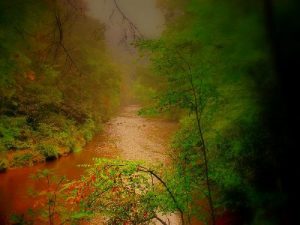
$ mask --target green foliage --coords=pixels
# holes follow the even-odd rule
[[[139,102],[146,103],[148,102],[146,101],[152,100],[156,95],[156,90],[150,87],[144,86],[138,82],[136,82],[136,84],[134,86],[134,90],[135,96],[137,96]]]
[[[105,50],[103,25],[87,16],[83,16],[84,12],[79,10],[85,8],[83,1],[77,0],[72,3],[64,0],[57,3],[49,1],[17,0],[9,1],[0,2],[0,138],[0,150],[38,150],[37,143],[49,143],[65,153],[78,150],[91,140],[94,134],[101,129],[101,124],[109,118],[119,105],[119,74]],[[57,157],[58,150],[40,150],[46,158]],[[63,29],[59,30],[56,13],[60,14],[61,18],[68,18],[64,23]],[[59,40],[59,31],[63,32],[63,39]]]
[[[181,197],[175,194],[175,202],[170,193],[176,192],[172,189],[169,189],[170,192],[167,191],[166,186],[153,175],[155,172],[142,166],[140,162],[133,162],[117,160],[95,159],[94,165],[82,165],[82,167],[87,167],[87,174],[77,181],[73,181],[66,185],[64,189],[69,195],[68,200],[74,209],[75,215],[72,217],[89,219],[92,216],[100,215],[105,218],[106,224],[122,224],[126,223],[141,224],[152,224],[152,220],[156,218],[160,213],[165,214],[175,212],[180,207],[176,199]]]
[[[0,118],[0,138],[1,136],[0,144],[0,148],[5,149],[19,149],[26,148],[28,144],[22,143],[21,139],[26,139],[27,137],[28,127],[26,123],[26,118],[24,117],[16,117],[12,118],[12,117],[3,116],[1,117]]]
[[[92,119],[88,119],[83,125],[80,130],[83,135],[84,139],[88,142],[88,141],[92,141],[91,140],[94,135],[94,134],[97,130],[98,129],[98,131],[102,128],[97,128],[96,130],[96,125],[94,121]]]
[[[70,147],[70,151],[72,152],[76,152],[74,153],[79,152],[83,149],[82,148],[80,145],[76,144],[72,144]]]
[[[0,172],[1,172],[5,171],[8,167],[8,160],[4,158],[0,158]]]
[[[42,143],[44,144],[41,144],[37,145],[37,151],[41,154],[47,159],[45,160],[50,160],[58,158],[59,154],[59,151],[57,147],[52,145],[53,144]]]
[[[263,5],[257,1],[250,3],[246,1],[229,1],[216,2],[209,0],[193,1],[178,1],[170,3],[171,9],[181,7],[182,12],[170,18],[167,29],[159,40],[143,40],[136,44],[144,54],[149,55],[151,60],[153,73],[162,88],[157,88],[149,82],[141,80],[141,84],[149,88],[154,88],[156,95],[151,104],[156,106],[158,111],[164,110],[169,111],[175,108],[185,109],[185,115],[182,116],[181,127],[174,140],[173,145],[177,167],[174,180],[180,180],[178,184],[185,192],[187,208],[191,203],[196,210],[198,205],[193,203],[189,196],[202,196],[198,199],[204,198],[206,192],[204,183],[205,179],[204,160],[201,156],[203,149],[203,144],[197,126],[197,120],[199,120],[207,150],[209,178],[215,195],[214,201],[218,207],[227,207],[233,210],[243,207],[261,214],[260,208],[266,200],[254,196],[260,196],[261,190],[254,184],[260,172],[260,167],[265,167],[264,163],[273,166],[273,161],[270,157],[270,150],[271,142],[268,128],[265,124],[264,117],[272,100],[270,94],[276,89],[276,81],[274,77],[269,48],[266,42],[264,27]],[[203,211],[190,212],[191,214],[203,215]],[[261,200],[255,203],[253,199]]]
[[[21,154],[15,155],[12,161],[12,166],[17,167],[28,166],[33,156],[31,153],[24,153],[26,154]]]
[[[9,166],[12,167],[18,167],[31,166],[39,162],[41,162],[45,161],[45,159],[43,155],[37,152],[33,151],[22,151],[14,154],[11,161],[9,162]]]
[[[184,204],[186,200],[183,196],[183,191],[179,187],[180,180],[175,180],[168,173],[160,174],[155,171],[162,171],[161,167],[149,169],[143,166],[142,162],[132,162],[128,161],[103,159],[97,158],[92,165],[79,165],[87,169],[85,175],[77,180],[68,181],[63,177],[56,177],[51,170],[40,170],[31,177],[43,185],[41,185],[42,189],[34,190],[30,191],[31,198],[35,199],[31,212],[22,216],[22,222],[27,223],[34,221],[53,224],[57,221],[65,221],[69,224],[80,224],[96,218],[106,224],[122,224],[126,223],[141,224],[152,224],[161,215],[167,215],[173,212],[186,210]]]
[[[159,115],[159,111],[154,107],[145,107],[143,108],[138,111],[138,115],[151,117],[153,116],[157,116]]]
[[[25,217],[24,219],[24,215],[13,214],[10,218],[10,223],[14,225],[32,225],[32,222],[27,221]]]
[[[25,220],[29,222],[32,221],[36,222],[37,221],[42,224],[57,224],[57,221],[64,221],[68,224],[77,224],[81,217],[71,210],[71,208],[68,208],[68,205],[66,201],[68,197],[65,193],[64,186],[67,182],[65,177],[56,176],[51,170],[43,169],[45,170],[38,170],[31,178],[37,181],[43,185],[43,189],[34,189],[30,192],[31,197],[34,201],[33,207],[30,214],[25,214]]]

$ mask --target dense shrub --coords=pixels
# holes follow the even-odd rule
[[[8,167],[8,160],[6,159],[1,159],[0,157],[0,172],[1,172],[5,171]]]
[[[24,150],[26,151],[14,152],[16,153],[12,156],[12,160],[9,162],[9,166],[12,167],[18,167],[31,166],[39,162],[41,162],[45,161],[45,160],[44,156],[34,151]]]
[[[51,144],[40,144],[38,145],[37,146],[37,151],[42,154],[45,158],[47,160],[51,160],[55,159],[59,157],[59,151],[58,147],[55,146]]]
[[[84,138],[86,141],[90,141],[94,135],[94,133],[95,133],[97,129],[96,128],[95,122],[91,119],[88,119],[81,128],[81,133],[82,133]]]

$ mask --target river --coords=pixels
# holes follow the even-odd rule
[[[58,160],[26,168],[11,169],[5,173],[0,174],[0,225],[4,224],[9,214],[15,212],[22,213],[32,206],[33,202],[27,193],[30,188],[38,188],[39,184],[29,177],[40,169],[52,169],[57,176],[65,176],[70,179],[78,178],[83,174],[84,169],[77,166],[79,164],[91,163],[93,157],[115,158],[119,158],[127,160],[142,160],[148,163],[170,163],[168,145],[170,137],[176,129],[177,124],[173,122],[160,119],[151,119],[138,116],[137,112],[140,106],[130,105],[121,109],[117,116],[104,125],[104,131],[94,137],[94,138],[81,152],[72,154],[66,157],[62,157]]]
[[[129,160],[143,160],[149,163],[169,163],[168,151],[167,149],[169,138],[176,128],[175,123],[159,119],[148,119],[137,116],[138,106],[132,105],[123,108],[118,115],[105,125],[104,131],[93,139],[81,152],[72,154],[55,161],[26,168],[11,169],[5,173],[0,174],[0,225],[5,224],[9,214],[15,212],[20,213],[24,212],[32,206],[32,200],[27,193],[29,189],[38,187],[38,184],[31,179],[30,175],[35,173],[38,169],[52,169],[56,175],[61,176],[65,175],[70,179],[74,179],[80,177],[84,170],[76,165],[81,164],[90,163],[94,157],[119,158]],[[119,42],[123,38],[124,32],[129,29],[116,10],[112,0],[86,0],[88,8],[87,14],[92,17],[98,20],[106,26],[105,33],[105,39],[107,47],[123,74],[135,74],[137,63],[132,63],[137,60],[137,55],[134,48],[128,44],[133,40],[131,39],[127,40],[127,44]],[[156,0],[124,0],[117,1],[119,6],[126,15],[138,28],[145,38],[155,38],[160,36],[164,26],[164,16],[160,9],[156,7]],[[123,76],[123,81],[129,79]]]

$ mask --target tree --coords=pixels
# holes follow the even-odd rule
[[[269,171],[277,163],[271,158],[273,145],[269,127],[266,123],[267,119],[267,113],[273,100],[269,93],[275,93],[276,86],[269,49],[266,41],[263,23],[263,8],[261,2],[233,1],[225,1],[216,3],[208,0],[184,2],[180,1],[172,3],[172,7],[180,7],[185,13],[170,18],[168,29],[159,40],[147,41],[141,41],[138,45],[141,50],[146,50],[150,55],[154,76],[160,78],[160,90],[144,82],[144,86],[150,86],[156,90],[157,95],[155,99],[159,110],[171,110],[180,108],[186,110],[182,117],[182,129],[176,137],[174,143],[178,165],[178,175],[187,174],[186,182],[191,186],[186,188],[188,194],[196,190],[203,190],[203,181],[206,180],[218,197],[213,199],[217,208],[224,206],[231,210],[247,212],[252,211],[260,215],[257,205],[259,201],[267,201],[263,193],[270,198],[281,199],[273,189],[272,194],[267,194],[258,187],[253,187],[253,183],[264,183],[260,180],[261,171]],[[196,184],[189,181],[193,175],[198,177],[201,182]],[[273,186],[276,179],[269,178]],[[211,214],[210,222],[216,217]],[[206,169],[204,161],[209,162]],[[202,155],[195,156],[200,150]],[[251,220],[244,215],[245,221]],[[204,157],[203,147],[207,151]],[[252,28],[250,33],[248,27]]]
[[[32,190],[31,195],[36,199],[31,213],[22,218],[25,222],[37,221],[41,224],[75,224],[86,221],[93,220],[101,221],[106,224],[152,224],[154,220],[164,225],[168,225],[165,216],[171,213],[179,212],[182,224],[185,224],[180,194],[175,194],[177,191],[175,185],[170,186],[166,181],[166,174],[159,175],[154,169],[150,169],[146,167],[140,162],[132,162],[117,160],[108,160],[97,158],[92,165],[80,165],[87,168],[85,175],[78,180],[68,181],[63,177],[60,178],[53,175],[51,171],[46,170],[42,171],[38,171],[34,178],[44,186],[41,190]]]
[[[165,110],[175,106],[186,109],[193,114],[197,125],[199,153],[203,158],[205,181],[208,194],[208,201],[212,224],[215,224],[215,215],[211,190],[211,186],[209,178],[209,171],[207,153],[207,147],[203,132],[203,125],[202,121],[203,117],[203,113],[206,108],[206,105],[213,104],[216,99],[216,94],[213,90],[213,86],[204,79],[203,70],[192,64],[196,62],[193,59],[193,50],[195,47],[192,42],[179,40],[175,40],[170,44],[163,41],[151,42],[144,41],[139,43],[139,47],[143,49],[147,49],[154,52],[156,54],[152,58],[156,71],[166,77],[168,82],[167,90],[160,96],[158,108]]]
[[[95,159],[94,165],[82,165],[88,168],[87,175],[80,180],[69,183],[66,187],[70,194],[68,201],[76,207],[75,203],[80,205],[79,212],[91,212],[94,218],[100,217],[104,217],[106,224],[151,224],[154,219],[165,225],[168,224],[158,214],[164,215],[168,213],[174,213],[177,209],[181,215],[182,224],[184,224],[183,212],[177,198],[166,182],[154,170],[146,168],[138,162],[132,162],[115,160]]]

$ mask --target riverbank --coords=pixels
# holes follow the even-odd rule
[[[5,173],[0,174],[0,224],[5,224],[3,221],[7,220],[12,212],[17,213],[25,213],[33,204],[32,200],[28,195],[28,189],[34,188],[38,188],[40,184],[30,178],[31,175],[42,169],[49,169],[53,171],[56,176],[65,176],[69,179],[79,178],[84,172],[83,168],[76,165],[91,163],[94,157],[105,158],[131,160],[140,160],[150,164],[163,163],[165,164],[170,163],[168,144],[171,136],[176,130],[178,125],[173,122],[161,119],[144,118],[137,115],[140,106],[132,105],[124,108],[118,115],[104,125],[102,132],[94,137],[92,141],[85,146],[82,151],[71,154],[65,157],[61,157],[57,160],[35,165],[31,167],[19,168],[9,170]]]
[[[122,137],[118,147],[117,148],[125,149],[123,158],[130,160],[143,160],[146,158],[151,159],[151,161],[156,162],[161,155],[159,153],[165,147],[160,144],[149,141],[144,143],[143,137],[149,135],[147,126],[154,126],[158,122],[164,124],[168,127],[171,122],[166,119],[160,119],[153,117],[152,118],[146,117],[138,117],[138,112],[140,107],[136,105],[132,105],[124,108],[121,112],[120,115],[103,125],[105,130],[104,132],[103,127],[96,129],[94,127],[84,131],[89,135],[80,134],[80,128],[78,128],[77,136],[72,137],[72,141],[71,146],[67,146],[68,138],[67,136],[64,144],[59,146],[56,139],[48,138],[47,144],[36,144],[33,148],[17,150],[9,150],[6,154],[2,154],[2,160],[0,157],[0,172],[6,172],[9,170],[18,168],[31,167],[40,164],[44,164],[50,161],[58,160],[62,157],[67,157],[74,153],[77,153],[93,142],[93,138],[96,139],[104,133],[108,132],[110,136],[118,137]],[[119,127],[112,132],[108,127],[116,126]],[[136,148],[141,149],[141,151],[137,155],[135,151],[131,150]],[[152,148],[152,149],[157,149],[153,152],[147,151]],[[130,137],[134,137],[135,141],[133,142]],[[164,138],[169,134],[164,134],[162,138]],[[99,130],[96,134],[95,130]]]
[[[32,136],[28,136],[21,144],[27,148],[11,148],[5,151],[2,151],[0,157],[0,172],[5,172],[10,169],[34,166],[35,165],[40,163],[44,163],[48,161],[52,161],[67,156],[72,153],[81,151],[92,139],[100,129],[96,129],[94,125],[86,126],[86,128],[79,126],[71,125],[73,126],[65,126],[64,129],[53,131],[51,131],[51,134],[44,135],[40,135],[32,134]]]

